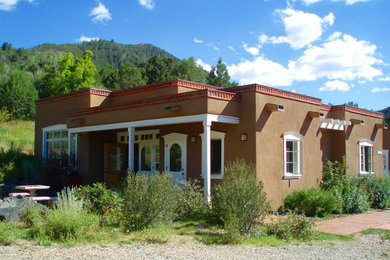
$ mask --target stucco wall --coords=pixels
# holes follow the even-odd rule
[[[319,112],[319,106],[261,94],[256,94],[256,166],[258,179],[264,183],[264,190],[267,194],[273,210],[276,210],[281,204],[286,195],[294,190],[306,188],[319,185],[322,175],[322,166],[320,148],[320,142],[322,133],[319,129],[320,123],[320,118],[311,119],[308,114],[309,111],[315,111]],[[300,134],[304,144],[304,172],[302,178],[295,180],[284,180],[284,143],[283,134],[292,131]],[[268,112],[266,108],[267,103],[282,105],[284,106],[284,112]]]

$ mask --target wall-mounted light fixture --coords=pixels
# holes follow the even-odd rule
[[[81,123],[85,122],[85,119],[83,118],[75,118],[70,121],[72,122],[76,122]]]
[[[195,143],[197,140],[196,136],[192,136],[190,140],[191,140],[191,143]]]
[[[243,132],[240,136],[241,141],[247,141],[248,139],[248,134],[244,133]]]
[[[180,111],[182,108],[182,106],[178,105],[174,105],[172,106],[168,106],[163,109],[166,111]]]

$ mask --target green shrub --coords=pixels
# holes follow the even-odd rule
[[[6,107],[2,107],[0,110],[0,123],[6,122],[11,118],[11,114],[8,111]]]
[[[240,234],[247,234],[256,222],[261,222],[269,211],[269,205],[266,200],[266,193],[262,191],[263,187],[262,183],[257,180],[255,170],[253,165],[248,165],[242,160],[237,160],[234,162],[228,163],[225,169],[225,177],[221,184],[217,185],[213,199],[213,210],[215,214],[219,216],[223,223],[226,231],[231,235]]]
[[[333,190],[342,189],[346,182],[348,181],[349,177],[347,174],[347,169],[345,161],[344,157],[342,163],[338,162],[334,162],[328,161],[324,167],[323,174],[323,178],[321,182],[320,187],[324,190]]]
[[[78,241],[91,238],[93,235],[92,231],[98,227],[98,218],[97,216],[87,212],[83,207],[83,201],[76,198],[74,189],[67,189],[58,194],[58,200],[55,209],[48,210],[41,214],[38,206],[30,207],[23,215],[23,219],[30,228],[28,234],[30,238],[40,241],[46,244],[51,241],[67,242],[72,241]]]
[[[280,217],[277,221],[273,221],[269,223],[265,224],[265,231],[267,235],[271,236],[275,236],[283,240],[298,239],[302,239],[304,240],[312,238],[314,233],[313,228],[315,224],[313,220],[307,218],[303,215],[299,215],[290,212],[290,214],[285,217]]]
[[[342,202],[343,213],[351,213],[355,214],[364,212],[368,211],[370,207],[370,203],[368,199],[368,195],[366,191],[360,186],[359,185],[358,181],[359,181],[357,177],[353,178],[350,178],[346,185],[344,187],[341,194]]]
[[[41,226],[43,221],[43,211],[40,204],[32,204],[23,211],[20,215],[21,219],[26,225],[26,226],[30,228],[35,226]]]
[[[5,221],[0,221],[0,244],[3,245],[8,245],[12,244],[15,240],[21,236],[21,230],[14,225]]]
[[[390,179],[385,177],[378,178],[373,176],[369,176],[371,177],[364,177],[359,179],[359,186],[364,189],[367,193],[371,208],[383,209],[388,207],[390,202]]]
[[[105,183],[96,183],[91,186],[85,186],[81,188],[76,190],[76,196],[84,201],[84,205],[86,209],[90,212],[95,214],[99,216],[99,221],[101,225],[108,224],[116,225],[119,224],[121,216],[121,209],[123,201],[118,193],[106,188]]]
[[[286,197],[284,201],[284,207],[289,210],[295,211],[300,214],[303,214],[309,217],[322,217],[333,212],[337,209],[338,203],[337,197],[330,191],[326,191],[316,188],[310,188],[312,189],[307,189],[293,192]]]
[[[176,217],[176,211],[178,203],[179,193],[179,189],[173,183],[173,179],[171,175],[162,173],[161,175],[157,173],[149,176],[137,173],[133,174],[130,174],[126,177],[124,186],[123,195],[124,202],[122,211],[123,227],[129,230],[139,230],[147,227],[154,226],[164,223],[171,223]]]
[[[195,219],[199,220],[207,218],[210,212],[210,208],[205,200],[204,195],[204,189],[197,183],[200,183],[196,180],[192,181],[190,180],[183,183],[183,188],[179,195],[179,200],[177,210],[178,219],[182,220]]]

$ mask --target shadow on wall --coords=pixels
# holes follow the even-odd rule
[[[271,114],[271,112],[267,111],[267,109],[265,105],[264,107],[259,117],[259,118],[256,123],[256,130],[257,132],[261,132],[263,129],[269,118]]]

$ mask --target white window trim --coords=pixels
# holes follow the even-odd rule
[[[303,149],[301,152],[301,148],[303,148],[303,142],[302,137],[299,133],[293,132],[287,132],[283,134],[283,148],[284,158],[283,162],[284,166],[284,175],[283,179],[300,179],[303,174],[304,167],[303,154]],[[299,173],[295,174],[293,173],[287,172],[287,141],[297,141],[299,142],[298,149],[298,161]]]
[[[373,154],[374,154],[373,147],[374,142],[370,140],[366,139],[359,141],[359,175],[362,176],[370,176],[374,174],[373,168],[374,164],[373,159],[374,159]],[[363,172],[361,168],[362,162],[362,157],[361,148],[363,147],[371,147],[372,149],[371,156],[372,156],[371,160],[372,170],[371,172],[364,171]]]
[[[221,173],[219,174],[211,174],[211,179],[223,179],[224,177],[224,154],[225,150],[224,146],[225,138],[226,133],[212,130],[211,133],[211,140],[221,140]],[[203,133],[200,134],[202,141],[203,139]],[[202,176],[200,177],[204,178],[203,173],[202,171]]]

